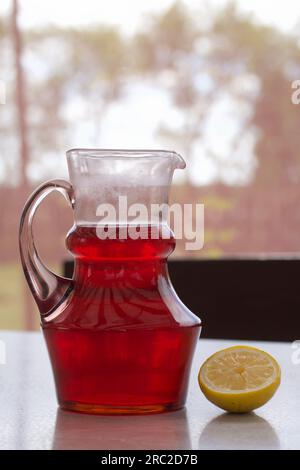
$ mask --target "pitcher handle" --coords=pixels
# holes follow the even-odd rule
[[[41,260],[38,254],[34,243],[33,230],[33,220],[36,210],[44,198],[53,191],[58,191],[64,196],[72,208],[74,208],[74,196],[73,189],[70,183],[64,180],[51,180],[42,184],[31,194],[24,207],[22,214],[20,223],[19,238],[20,254],[23,268],[26,279],[39,309],[41,316],[45,316],[50,313],[60,304],[66,299],[73,288],[73,280],[59,276],[48,269]]]

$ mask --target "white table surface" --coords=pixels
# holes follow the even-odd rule
[[[291,358],[293,350],[290,343],[246,342],[200,339],[194,359],[186,408],[182,410],[163,414],[143,416],[99,416],[78,414],[59,410],[56,401],[53,379],[45,345],[41,333],[0,332],[0,341],[4,341],[6,348],[6,365],[0,364],[0,449],[135,449],[300,449],[300,365],[293,364]],[[249,344],[262,348],[275,356],[282,368],[282,384],[272,400],[254,413],[243,415],[234,415],[225,413],[207,401],[200,391],[197,382],[197,372],[204,359],[217,350],[235,344]]]

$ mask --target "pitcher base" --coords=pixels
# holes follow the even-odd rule
[[[171,404],[160,405],[132,406],[114,406],[104,405],[86,404],[74,402],[60,402],[60,407],[65,410],[81,413],[89,414],[110,415],[121,415],[154,414],[161,413],[178,410],[184,407],[184,404],[175,403]]]

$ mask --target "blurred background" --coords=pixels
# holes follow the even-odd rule
[[[18,248],[18,228],[21,210],[27,197],[39,183],[51,178],[67,177],[65,150],[74,147],[131,148],[171,148],[181,153],[187,162],[187,169],[176,176],[172,192],[172,201],[205,203],[205,247],[200,251],[184,251],[184,243],[179,241],[174,257],[216,258],[242,256],[295,256],[300,246],[300,191],[300,106],[291,103],[292,81],[300,78],[300,25],[294,0],[209,1],[133,0],[129,2],[93,0],[70,2],[59,0],[0,0],[0,224],[0,329],[37,329],[40,322],[21,271]],[[72,214],[61,196],[51,195],[37,214],[35,228],[38,249],[49,266],[60,273],[67,254],[64,243],[66,233],[72,224]]]

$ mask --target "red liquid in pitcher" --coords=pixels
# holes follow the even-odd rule
[[[151,227],[147,227],[148,239],[121,239],[117,228],[116,239],[98,239],[95,227],[79,226],[69,233],[66,245],[75,257],[74,289],[67,302],[67,306],[56,311],[43,321],[43,327],[53,367],[59,403],[62,407],[78,411],[101,413],[142,413],[163,411],[182,407],[185,401],[189,371],[194,350],[199,333],[200,323],[179,301],[168,281],[166,270],[166,258],[173,251],[175,244],[174,238],[163,239],[161,232],[157,232],[154,238],[150,236]]]

